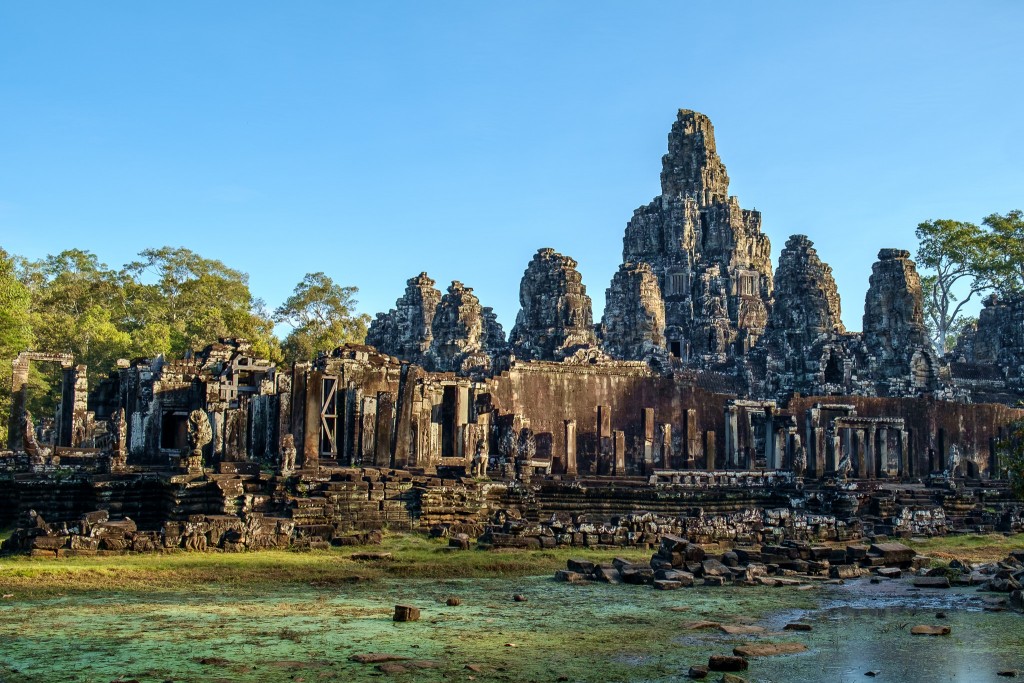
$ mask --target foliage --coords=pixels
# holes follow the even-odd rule
[[[916,229],[919,245],[916,257],[919,264],[934,272],[922,278],[924,301],[924,312],[932,334],[932,340],[936,350],[943,354],[951,350],[953,340],[966,322],[962,312],[965,305],[977,294],[985,289],[986,283],[979,271],[985,269],[983,263],[988,252],[983,231],[972,223],[941,219],[920,223]],[[953,291],[956,287],[968,282],[967,295],[960,300]]]
[[[33,340],[31,320],[31,297],[29,291],[17,278],[14,261],[4,249],[0,248],[0,444],[6,444],[11,400],[11,376],[8,370],[12,361],[21,351],[31,348]]]
[[[180,356],[192,349],[198,349],[223,337],[242,337],[251,340],[255,354],[274,361],[280,360],[279,344],[273,334],[273,324],[265,309],[264,303],[251,295],[248,284],[248,275],[227,266],[222,261],[207,259],[186,248],[161,247],[140,252],[141,260],[127,264],[126,271],[133,279],[128,288],[133,302],[134,326],[138,329],[151,328],[146,342],[167,345],[155,351]]]
[[[981,273],[991,288],[998,294],[1003,296],[1024,293],[1024,213],[1020,210],[1013,210],[1004,215],[994,213],[986,217],[982,222],[988,229],[985,239],[987,246],[984,263]]]
[[[366,334],[370,316],[355,313],[357,287],[340,287],[322,272],[306,274],[302,281],[296,285],[293,293],[274,313],[274,321],[289,324],[293,329],[283,341],[285,359],[292,362],[312,359],[318,352],[329,352],[342,343],[363,343]]]
[[[1024,499],[1024,420],[1011,423],[1008,434],[997,444],[1000,475],[1005,473],[1015,494],[1019,498]]]

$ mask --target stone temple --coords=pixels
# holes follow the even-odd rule
[[[1007,487],[997,445],[1024,412],[1015,407],[1024,396],[1024,300],[987,300],[977,325],[945,359],[934,352],[925,332],[920,275],[906,250],[882,247],[868,273],[861,332],[846,331],[832,270],[804,234],[788,238],[774,272],[760,216],[734,198],[709,118],[681,109],[669,134],[661,171],[661,195],[635,211],[625,226],[621,265],[607,288],[605,309],[598,319],[573,258],[542,247],[526,265],[520,287],[520,311],[508,335],[469,285],[453,281],[443,294],[425,272],[411,278],[392,310],[376,315],[364,345],[347,345],[309,362],[281,368],[253,356],[246,340],[225,339],[184,359],[149,358],[122,362],[114,373],[89,387],[86,368],[67,355],[25,352],[14,363],[14,398],[8,451],[0,453],[0,524],[23,520],[30,509],[48,521],[18,532],[9,547],[57,552],[215,546],[230,549],[346,543],[374,529],[458,528],[495,544],[650,543],[630,525],[640,514],[658,529],[710,538],[786,537],[836,540],[876,534],[940,533],[952,529],[1020,529],[1024,512]],[[40,429],[23,409],[30,363],[59,362],[64,370],[61,404],[49,430]]]

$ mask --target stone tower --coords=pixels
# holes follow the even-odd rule
[[[728,195],[729,177],[716,149],[713,126],[707,116],[688,110],[680,110],[668,138],[668,153],[663,157],[661,178],[662,194],[649,204],[636,210],[627,226],[623,242],[623,263],[648,264],[658,281],[664,299],[666,322],[666,346],[671,355],[697,366],[714,366],[746,354],[766,327],[772,286],[770,242],[762,232],[760,212],[742,209],[737,199]]]
[[[606,293],[606,305],[602,323],[602,347],[607,354],[616,359],[639,360],[662,359],[666,354],[665,335],[665,308],[657,278],[648,263],[634,264],[628,263],[621,265]]]
[[[429,355],[431,370],[448,372],[453,371],[465,374],[490,371],[494,357],[505,349],[504,333],[491,309],[482,307],[472,288],[466,287],[460,282],[454,280],[438,305],[432,323],[432,339]]]
[[[870,356],[870,373],[875,382],[892,387],[888,390],[881,386],[878,390],[880,395],[902,393],[903,384],[908,391],[934,389],[937,372],[937,360],[928,340],[924,322],[921,280],[908,251],[900,249],[881,249],[873,266],[866,295],[863,322],[864,343]]]
[[[597,341],[593,326],[592,304],[578,271],[576,261],[545,247],[536,253],[526,269],[520,285],[520,311],[510,336],[509,343],[515,356],[525,360],[561,360],[581,349],[596,347]]]
[[[375,347],[383,353],[416,363],[423,363],[430,348],[433,336],[432,324],[436,310],[441,298],[440,292],[434,287],[435,281],[423,272],[417,276],[408,280],[404,294],[396,302],[396,307],[387,313],[378,313],[368,330],[366,343]]]

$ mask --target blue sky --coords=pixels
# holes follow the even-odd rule
[[[408,278],[426,269],[442,289],[460,279],[496,310],[508,333],[518,310],[518,281],[536,249],[550,246],[577,259],[599,319],[606,288],[621,259],[622,232],[633,210],[659,194],[660,159],[678,107],[704,111],[715,123],[718,146],[743,207],[761,210],[775,258],[790,233],[807,233],[836,274],[848,327],[858,331],[871,264],[880,247],[916,248],[913,229],[922,220],[939,217],[978,221],[985,215],[1024,207],[1024,61],[1021,52],[1024,2],[694,3],[672,2],[308,2],[41,3],[0,0],[0,247],[34,259],[70,247],[88,248],[110,265],[122,265],[147,246],[185,246],[250,274],[252,290],[273,308],[307,272],[323,270],[340,283],[359,286],[360,309],[371,314],[391,307]]]

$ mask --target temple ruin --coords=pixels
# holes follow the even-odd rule
[[[988,300],[977,324],[946,359],[935,354],[925,332],[920,278],[907,250],[883,248],[868,275],[861,333],[846,331],[832,271],[803,234],[789,238],[774,272],[759,212],[741,208],[716,149],[712,122],[702,114],[680,109],[662,161],[662,195],[635,211],[625,228],[622,265],[607,288],[606,307],[597,324],[575,260],[545,247],[526,266],[520,286],[521,309],[507,339],[493,312],[464,283],[452,282],[443,295],[425,272],[413,277],[391,311],[376,315],[364,345],[347,345],[312,361],[281,368],[255,357],[246,340],[224,339],[183,359],[134,359],[88,388],[85,369],[69,355],[25,352],[14,362],[14,404],[7,452],[0,453],[0,523],[21,520],[32,509],[48,521],[47,532],[16,534],[12,547],[48,551],[216,546],[232,549],[340,543],[378,529],[453,527],[488,534],[494,544],[553,544],[555,526],[572,542],[620,542],[627,516],[639,510],[677,518],[693,513],[723,534],[749,533],[756,523],[728,515],[751,514],[786,536],[799,515],[818,537],[839,539],[874,533],[939,533],[950,528],[1021,528],[1022,510],[1007,488],[996,445],[1024,412],[1015,407],[1024,396],[1024,300]],[[24,410],[28,363],[57,361],[64,370],[62,397],[48,444]],[[787,523],[767,524],[773,509],[795,510]],[[603,532],[565,517],[589,512]]]

